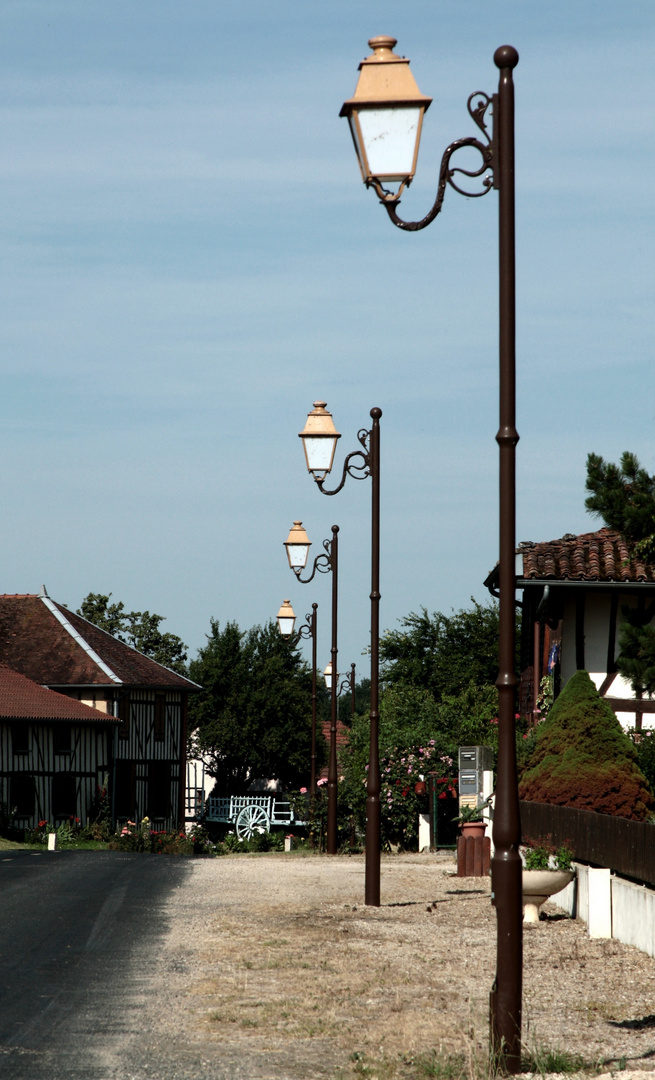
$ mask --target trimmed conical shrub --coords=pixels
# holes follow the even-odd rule
[[[519,784],[520,798],[525,800],[573,807],[643,821],[652,813],[655,803],[646,779],[636,764],[636,753],[629,738],[623,731],[609,704],[601,698],[587,672],[580,670],[573,675],[557,699],[548,716],[538,729],[535,749]]]

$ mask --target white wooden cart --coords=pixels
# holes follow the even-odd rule
[[[289,801],[276,795],[260,794],[249,794],[236,796],[210,796],[207,801],[205,821],[233,824],[238,838],[242,840],[251,838],[255,832],[262,833],[269,832],[272,827],[288,827],[292,825],[301,826],[307,823],[297,818]]]

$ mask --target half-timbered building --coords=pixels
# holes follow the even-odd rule
[[[73,817],[85,822],[97,812],[99,792],[109,777],[113,733],[120,721],[112,716],[72,698],[41,686],[4,665],[0,665],[0,802],[16,810],[15,825],[20,828],[35,828],[42,819],[57,824]]]
[[[139,820],[147,815],[155,828],[172,828],[184,822],[186,721],[188,695],[198,687],[187,678],[160,665],[48,597],[44,590],[40,595],[0,595],[0,663],[42,686],[54,690],[106,716],[106,766],[114,821]],[[88,760],[79,764],[80,770],[92,773],[98,752],[81,740],[79,754],[87,754]],[[4,755],[0,765],[3,775],[7,770]],[[83,817],[81,804],[75,816]]]
[[[526,542],[519,545],[516,560],[516,586],[522,593],[522,612],[520,708],[523,715],[534,714],[541,681],[545,675],[552,675],[555,695],[577,669],[587,670],[600,693],[608,702],[625,728],[655,727],[655,701],[637,698],[627,680],[617,672],[618,642],[626,611],[637,608],[644,622],[651,622],[655,616],[655,566],[636,558],[620,534],[607,527],[579,535],[567,534],[556,540],[539,543]],[[498,573],[497,567],[484,583],[495,593]]]

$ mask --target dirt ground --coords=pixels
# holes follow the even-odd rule
[[[364,907],[364,858],[277,853],[195,860],[188,884],[175,892],[168,905],[169,929],[161,959],[162,980],[148,1020],[148,1035],[179,1062],[181,1076],[290,1080],[349,1080],[352,1076],[383,1080],[440,1075],[425,1069],[425,1055],[463,1053],[472,1077],[485,1057],[488,1034],[488,996],[495,969],[495,914],[489,899],[489,879],[457,879],[452,853],[383,857],[381,908]],[[528,1048],[559,1049],[582,1055],[588,1061],[606,1061],[603,1072],[622,1070],[625,1078],[655,1066],[655,961],[634,948],[609,940],[589,940],[585,927],[547,903],[543,920],[524,934],[523,1038]]]

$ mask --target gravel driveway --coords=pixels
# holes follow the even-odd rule
[[[275,853],[194,860],[193,871],[167,900],[168,929],[157,964],[157,983],[143,1006],[142,1039],[131,1048],[123,1076],[138,1080],[154,1076],[164,1080],[302,1080],[365,1077],[387,1080],[427,1075],[417,1068],[417,1058],[432,1051],[465,1054],[472,1076],[476,1061],[483,1061],[488,1035],[488,995],[495,967],[495,916],[489,900],[489,879],[457,879],[452,854],[391,856],[382,860],[382,907],[364,907],[364,858]],[[547,904],[545,920],[525,931],[524,1006],[523,1032],[525,1044],[578,1052],[588,1060],[612,1060],[611,1070],[627,1067],[624,1078],[655,1064],[655,961],[633,948],[613,941],[588,940],[585,927]]]

